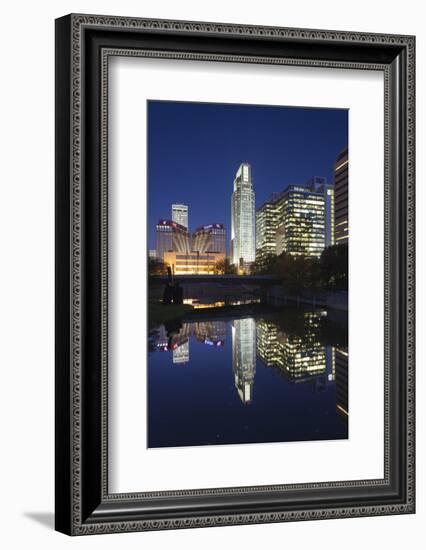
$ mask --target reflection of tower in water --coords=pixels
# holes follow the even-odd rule
[[[251,403],[253,396],[253,388],[256,365],[256,324],[254,319],[246,319],[234,320],[232,324],[232,357],[235,382],[239,397],[244,404]]]
[[[173,350],[173,364],[184,364],[189,362],[189,340],[183,343],[182,343],[175,348]]]
[[[189,362],[189,337],[191,333],[190,329],[187,323],[180,324],[175,326],[174,327],[173,323],[168,332],[169,338],[168,349],[172,351],[173,364],[184,364]]]

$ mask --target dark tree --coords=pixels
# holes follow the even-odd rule
[[[230,260],[227,258],[223,259],[225,260],[220,260],[216,262],[214,270],[215,274],[224,275],[231,275],[236,274],[237,271],[235,265],[231,264]]]
[[[155,276],[167,275],[167,264],[160,260],[152,258],[148,258],[148,274],[150,277]]]
[[[348,290],[348,244],[338,244],[324,249],[320,261],[322,279],[326,288],[340,290]]]

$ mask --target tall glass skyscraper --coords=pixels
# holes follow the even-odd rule
[[[251,173],[251,166],[247,163],[242,163],[238,169],[233,184],[233,190],[231,202],[231,259],[232,263],[241,269],[248,268],[251,263],[255,261],[255,196]]]
[[[274,255],[281,255],[284,251],[293,256],[320,257],[324,248],[333,245],[335,241],[334,230],[334,186],[327,184],[326,178],[315,176],[303,186],[290,185],[282,193],[274,193],[272,197],[259,208],[256,213],[256,260],[260,266],[265,265],[268,258]]]
[[[335,206],[335,191],[334,184],[328,184],[325,177],[314,176],[305,184],[313,191],[322,193],[324,197],[324,210],[325,248],[335,244],[335,222],[334,218]]]
[[[277,229],[276,253],[279,255],[284,251],[293,256],[320,257],[325,245],[324,193],[313,191],[306,187],[292,185],[287,188],[279,202],[280,208],[280,223]]]
[[[277,229],[279,222],[279,204],[275,197],[271,197],[271,199],[263,204],[256,212],[256,262],[263,267],[269,258],[277,255],[276,237]]]
[[[337,157],[334,166],[335,196],[335,240],[336,244],[347,244],[349,236],[348,213],[348,176],[349,166],[348,147]]]

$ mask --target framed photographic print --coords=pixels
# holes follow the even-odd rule
[[[371,34],[72,14],[56,20],[56,529],[70,535],[414,513],[414,155],[415,149],[414,36]]]

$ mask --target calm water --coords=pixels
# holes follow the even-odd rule
[[[283,314],[228,320],[209,319],[207,310],[202,321],[188,323],[176,322],[158,327],[149,335],[148,378],[148,447],[154,447],[340,439],[348,437],[348,407],[347,403],[348,357],[346,344],[335,339],[331,345],[325,340],[321,328],[327,312],[301,312],[289,319]]]

